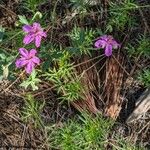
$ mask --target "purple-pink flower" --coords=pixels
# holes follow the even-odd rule
[[[47,37],[46,32],[43,31],[43,28],[41,28],[40,24],[35,22],[32,26],[30,25],[24,25],[23,27],[23,31],[27,33],[24,38],[23,43],[26,45],[32,42],[35,42],[36,47],[40,47],[42,37],[46,37],[45,38]]]
[[[28,51],[24,48],[20,48],[19,51],[20,55],[21,54],[20,58],[16,60],[16,64],[15,62],[17,68],[20,68],[25,67],[26,72],[29,74],[31,74],[31,73],[35,67],[35,66],[40,64],[40,60],[39,58],[35,56],[37,52],[35,49],[30,49],[32,50]]]
[[[109,57],[110,56],[112,55],[112,49],[116,49],[121,45],[119,44],[118,44],[114,38],[110,35],[104,35],[100,37],[99,37],[97,41],[95,43],[95,47],[98,48],[105,48],[105,55]]]

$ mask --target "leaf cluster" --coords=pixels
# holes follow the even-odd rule
[[[80,56],[83,54],[91,54],[90,51],[93,44],[93,42],[96,32],[92,29],[82,29],[78,27],[75,26],[73,29],[68,35],[70,37],[71,41],[71,47],[68,48],[69,51],[73,51],[75,53],[73,54],[78,54]]]
[[[29,87],[31,87],[33,91],[38,90],[38,86],[37,86],[41,81],[37,76],[37,72],[34,70],[33,70],[30,76],[19,85],[23,87],[26,89]]]
[[[82,150],[96,149],[94,150],[104,149],[108,134],[113,124],[113,122],[109,120],[102,118],[103,117],[99,115],[95,117],[91,116],[87,114],[83,114],[83,116],[78,116],[79,120],[69,120],[68,122],[64,123],[62,127],[56,128],[54,128],[49,131],[48,130],[49,140],[50,146],[57,149],[70,150],[79,150],[84,149]],[[52,132],[50,131],[53,130]]]
[[[29,122],[33,124],[35,128],[38,127],[42,127],[43,123],[40,116],[41,111],[45,104],[44,101],[42,104],[35,100],[32,95],[27,95],[25,100],[25,104],[21,112],[21,116],[22,120],[26,121],[24,122]]]
[[[133,10],[138,7],[137,6],[136,3],[132,0],[126,0],[122,1],[119,1],[121,2],[115,1],[116,2],[111,1],[110,3],[109,14],[110,15],[109,18],[107,26],[107,30],[108,28],[112,30],[114,29],[112,28],[118,28],[116,29],[123,30],[126,26],[130,26],[131,27],[134,23],[135,25],[135,22],[133,16],[131,14],[131,10]]]
[[[63,94],[63,96],[59,98],[63,100],[63,101],[68,100],[66,101],[71,101],[79,99],[81,96],[81,92],[82,86],[78,76],[76,75],[75,70],[73,66],[74,65],[69,62],[70,55],[69,57],[68,51],[67,53],[65,50],[64,55],[64,56],[60,58],[61,59],[55,61],[55,65],[56,64],[53,68],[49,69],[49,70],[45,75],[47,80],[48,80],[53,83],[57,90],[57,92]]]
[[[144,87],[148,87],[149,89],[150,85],[150,69],[146,69],[148,70],[145,70],[139,74],[138,78],[140,82],[141,82],[146,86]]]

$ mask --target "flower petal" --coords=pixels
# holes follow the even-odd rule
[[[28,33],[32,30],[32,26],[28,25],[24,25],[22,29],[23,29],[24,32]]]
[[[95,42],[95,47],[98,48],[104,48],[106,45],[107,44],[106,41],[100,39]]]
[[[108,35],[103,35],[99,38],[102,40],[103,40],[107,41],[108,37]]]
[[[34,40],[34,36],[32,34],[28,34],[24,37],[23,42],[25,45],[26,45],[30,43]]]
[[[94,45],[96,48],[100,48],[100,40],[97,40]]]
[[[106,45],[105,51],[105,55],[109,57],[110,56],[112,55],[112,45],[108,45],[110,44]]]
[[[35,22],[33,24],[33,28],[36,29],[41,30],[42,29],[40,24]]]
[[[40,59],[39,58],[35,56],[35,57],[32,58],[32,62],[38,65],[40,64]]]
[[[45,32],[41,32],[40,34],[41,36],[46,38],[47,37],[47,33]]]
[[[41,36],[39,35],[38,34],[35,38],[35,43],[36,47],[40,47],[41,41]]]
[[[28,52],[25,48],[19,48],[19,52],[22,56],[27,57],[28,57],[29,53]]]
[[[31,61],[29,61],[29,62],[25,68],[25,69],[28,74],[32,74],[31,73],[33,70],[35,66],[35,64]]]
[[[26,65],[28,62],[25,58],[19,58],[21,59],[17,59],[15,63],[16,67],[19,68],[20,68]]]
[[[31,49],[29,52],[29,58],[34,57],[37,52],[35,49]]]

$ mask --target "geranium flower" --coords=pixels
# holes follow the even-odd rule
[[[24,38],[23,43],[26,45],[32,42],[35,42],[36,47],[40,47],[42,37],[46,37],[45,38],[47,37],[46,32],[44,32],[40,25],[40,24],[35,22],[32,26],[28,25],[24,25],[23,27],[23,31],[27,33]]]
[[[35,67],[35,66],[40,64],[40,59],[34,55],[38,52],[34,49],[30,49],[32,50],[28,51],[24,48],[20,48],[19,51],[19,52],[21,55],[22,56],[18,59],[17,59],[15,63],[17,68],[20,68],[25,67],[26,72],[29,74],[31,74],[31,73]]]
[[[95,45],[96,48],[105,48],[105,55],[109,57],[110,56],[112,55],[112,49],[116,49],[121,45],[117,43],[112,36],[108,35],[102,35],[104,36],[99,37],[97,41],[96,41],[94,45]]]

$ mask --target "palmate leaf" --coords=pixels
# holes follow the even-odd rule
[[[36,77],[37,75],[37,73],[34,69],[31,74],[27,80],[23,81],[24,82],[20,84],[20,86],[24,87],[26,90],[30,85],[33,91],[38,90],[38,88],[37,84],[40,84],[38,83],[42,81]]]

